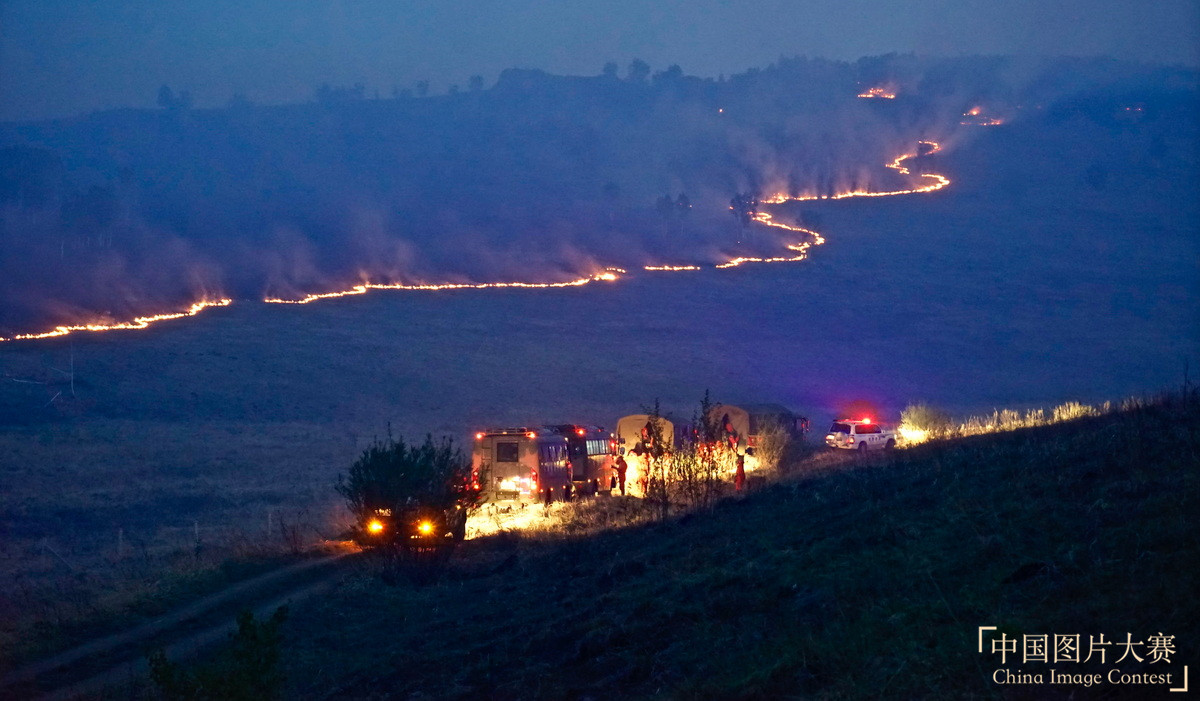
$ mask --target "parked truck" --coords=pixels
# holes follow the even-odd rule
[[[479,492],[481,503],[506,503],[523,504],[555,501],[568,499],[572,490],[572,470],[568,452],[568,439],[557,431],[541,427],[490,428],[476,433],[472,454],[471,473],[472,487]]]

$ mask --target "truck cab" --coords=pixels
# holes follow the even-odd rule
[[[877,423],[868,418],[860,420],[841,419],[834,422],[825,438],[826,444],[831,448],[863,451],[870,450],[890,450],[896,446],[896,435],[894,431],[886,431]]]

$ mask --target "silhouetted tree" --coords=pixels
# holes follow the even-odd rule
[[[175,103],[175,97],[174,93],[170,87],[164,84],[158,90],[156,102],[158,106],[164,109],[172,109]]]
[[[468,84],[470,92],[479,92],[483,90],[484,82],[482,75],[472,75],[469,79]]]
[[[656,210],[662,219],[665,234],[668,230],[671,222],[676,216],[676,209],[674,201],[669,194],[659,197],[656,201]]]
[[[676,64],[671,66],[664,71],[658,73],[653,76],[653,84],[657,87],[666,87],[681,84],[683,80],[683,73],[681,67]]]
[[[428,80],[422,80],[416,82],[415,86],[416,90],[416,94],[420,97],[424,97],[427,96],[430,88],[430,84]]]
[[[354,86],[349,88],[340,86],[334,87],[327,84],[322,84],[316,91],[316,99],[319,104],[327,104],[342,103],[363,100],[365,95],[365,85],[357,82]]]
[[[252,107],[252,103],[244,93],[239,92],[235,92],[229,99],[226,105],[226,109],[233,111],[246,111]]]
[[[165,110],[180,111],[190,109],[192,105],[192,99],[189,91],[182,91],[177,94],[173,92],[171,88],[164,84],[159,89],[157,94],[156,103]]]
[[[644,61],[640,59],[634,59],[630,64],[627,70],[627,80],[636,83],[644,83],[650,73],[650,66]]]
[[[758,201],[754,196],[748,193],[744,194],[738,193],[730,200],[730,210],[742,227],[747,226],[752,221],[753,217],[757,210]]]
[[[346,500],[348,508],[360,521],[364,521],[379,509],[395,509],[416,505],[447,510],[472,508],[478,503],[479,493],[469,488],[470,462],[448,437],[435,442],[428,434],[423,444],[408,444],[401,438],[378,441],[369,446],[351,467],[346,477],[339,475],[335,488]]]
[[[649,419],[642,431],[644,444],[647,450],[647,484],[645,498],[646,503],[656,510],[661,521],[665,521],[668,515],[670,502],[669,485],[670,475],[667,469],[668,465],[667,457],[669,441],[665,434],[659,399],[656,398],[652,409],[646,411]]]

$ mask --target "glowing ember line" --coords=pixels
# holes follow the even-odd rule
[[[593,276],[564,282],[550,283],[510,282],[475,283],[403,284],[405,283],[363,283],[346,290],[324,293],[311,293],[300,299],[285,299],[277,297],[264,298],[263,302],[278,304],[305,304],[324,299],[364,294],[370,290],[436,291],[443,290],[515,288],[524,289],[542,289],[576,287],[599,281],[614,281],[618,279],[617,268],[610,268]]]
[[[858,98],[863,98],[895,99],[896,95],[895,93],[883,87],[873,87],[857,95]]]
[[[663,265],[659,266],[644,266],[643,269],[647,271],[690,271],[701,270],[700,266],[692,265]]]
[[[787,231],[806,234],[812,237],[812,241],[785,245],[788,249],[797,252],[796,256],[760,257],[738,257],[714,267],[720,269],[726,269],[749,263],[795,262],[805,260],[811,247],[825,244],[825,239],[818,231],[774,221],[770,214],[763,212],[754,212],[753,221],[772,227],[783,229]],[[779,204],[789,201],[837,200],[855,197],[878,197],[916,194],[935,191],[948,186],[951,181],[944,176],[932,173],[917,173],[917,177],[932,179],[930,184],[910,189],[878,192],[858,190],[830,195],[802,195],[794,196],[782,193],[760,200],[765,204]],[[885,166],[907,176],[913,175],[904,162],[918,156],[918,153],[906,153],[897,157]],[[932,141],[919,141],[918,145],[926,147],[925,156],[941,151],[940,143]],[[863,97],[877,95],[859,95]]]
[[[21,334],[6,338],[0,336],[0,342],[39,339],[63,336],[79,331],[95,332],[119,330],[142,329],[146,328],[152,324],[164,321],[194,316],[209,307],[223,307],[231,304],[232,300],[227,297],[215,300],[205,300],[193,304],[185,311],[174,313],[168,313],[139,317],[129,322],[118,322],[109,324],[97,323],[67,326],[59,326],[51,331],[40,333]]]
[[[548,283],[520,282],[411,284],[399,283],[363,283],[344,290],[321,293],[308,293],[301,299],[265,298],[263,302],[277,304],[305,304],[324,299],[366,294],[370,290],[432,291],[474,289],[544,289],[577,287],[601,281],[615,281],[628,272],[620,267],[605,267],[603,272],[569,281]],[[145,328],[154,323],[196,315],[208,307],[231,305],[231,298],[195,302],[187,311],[139,317],[130,322],[98,323],[57,327],[49,332],[0,337],[0,342],[49,338],[81,331],[91,332]],[[811,240],[783,245],[796,255],[769,257],[738,257],[713,266],[717,269],[727,269],[750,263],[798,262],[806,259],[812,247],[824,244],[825,239],[818,231],[775,221],[768,212],[753,212],[752,220],[763,225],[809,236]],[[919,173],[915,176],[934,181],[912,189],[877,192],[858,190],[831,195],[806,194],[796,196],[780,193],[761,200],[762,204],[779,204],[790,201],[838,200],[854,197],[877,197],[915,194],[936,191],[949,185],[951,181],[942,175],[931,173]],[[907,153],[895,158],[887,167],[907,176],[913,175],[904,162],[916,157],[918,153]],[[695,265],[643,266],[645,271],[692,271],[702,269]],[[938,152],[941,148],[937,142],[920,140],[919,144],[927,148],[925,155]],[[894,94],[864,94],[859,97],[894,97]],[[978,117],[977,109],[963,116]],[[873,88],[868,93],[883,89]]]
[[[761,201],[766,204],[778,204],[789,201],[839,200],[855,197],[882,197],[925,193],[942,189],[952,182],[944,176],[933,173],[917,173],[916,177],[932,179],[932,183],[917,188],[889,191],[878,191],[858,190],[829,195],[804,194],[795,196],[784,194],[776,194]],[[917,153],[908,153],[897,157],[885,167],[895,170],[903,175],[913,175],[907,166],[902,165],[905,161],[917,157]],[[919,141],[918,143],[929,148],[925,155],[930,155],[941,150],[940,144],[932,141]]]
[[[960,121],[960,125],[977,126],[994,126],[1003,124],[1003,120],[998,118],[991,118],[983,116],[981,107],[976,106],[962,114],[966,119]]]

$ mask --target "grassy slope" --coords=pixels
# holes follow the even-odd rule
[[[1200,634],[1200,537],[1196,528],[1200,405],[1195,398],[1110,417],[926,446],[814,476],[796,478],[680,522],[553,544],[523,543],[517,566],[494,574],[455,572],[438,585],[388,587],[368,576],[355,577],[318,609],[295,617],[286,632],[291,694],[469,696],[572,698],[608,693],[720,698],[789,696],[860,697],[989,696],[995,688],[988,678],[1000,662],[976,653],[976,626],[994,624],[1011,633],[1104,633],[1109,640],[1132,631],[1136,641],[1159,631],[1177,636],[1173,671],[1196,661]]]

